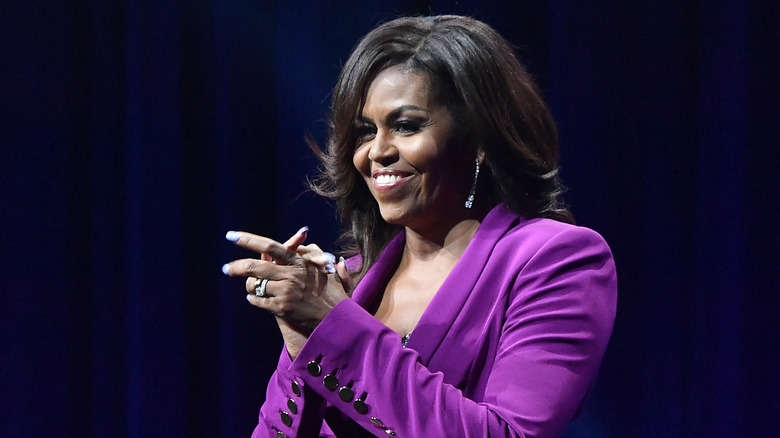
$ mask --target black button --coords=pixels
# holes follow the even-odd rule
[[[367,405],[363,400],[359,399],[357,399],[353,404],[354,408],[359,414],[363,415],[367,414],[367,413],[369,409]]]
[[[323,383],[326,388],[332,391],[336,390],[338,386],[338,380],[335,376],[334,373],[326,374],[323,380]]]
[[[375,417],[371,417],[370,420],[373,424],[379,427],[384,427],[384,425],[382,421]]]
[[[287,438],[287,436],[285,434],[280,431],[276,431],[276,434],[277,438]]]
[[[287,404],[289,411],[294,415],[298,413],[298,410],[297,405],[293,399],[288,399]]]
[[[315,361],[310,361],[307,365],[307,370],[309,374],[315,377],[320,376],[322,371],[322,369],[319,363]]]
[[[395,432],[392,429],[386,428],[385,431],[386,434],[390,436],[396,436]]]
[[[282,423],[289,427],[292,426],[293,421],[290,415],[286,412],[283,411],[279,413],[281,418]]]
[[[341,400],[345,402],[350,402],[354,397],[354,392],[349,387],[345,386],[344,386],[339,389],[338,394]]]
[[[296,380],[293,380],[291,384],[292,389],[293,393],[297,396],[300,396],[301,394],[300,386]]]

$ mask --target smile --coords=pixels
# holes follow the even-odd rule
[[[393,189],[405,183],[411,175],[404,172],[384,170],[375,172],[373,176],[373,185],[375,190],[380,191],[385,191]]]
[[[375,178],[376,184],[381,186],[392,185],[399,181],[402,177],[399,175],[389,175],[385,174],[387,175],[380,175]]]

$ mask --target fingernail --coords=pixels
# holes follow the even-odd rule
[[[225,275],[229,275],[230,271],[230,265],[228,264],[224,264],[222,267],[222,271]]]
[[[249,294],[248,295],[247,293],[246,298],[249,303],[251,303],[251,299]]]
[[[339,259],[339,264],[344,263],[345,265],[345,260],[343,256],[340,256]]]
[[[304,226],[298,230],[295,234],[297,235],[302,234],[306,232],[308,232],[309,229],[308,226]]]
[[[333,264],[329,263],[325,266],[325,270],[330,274],[332,274],[336,272],[336,270]]]
[[[225,236],[226,239],[232,242],[235,242],[239,240],[240,236],[238,232],[234,231],[228,231]]]
[[[322,255],[325,261],[326,261],[331,264],[334,263],[335,263],[336,259],[334,255],[333,254],[328,252],[324,252]]]

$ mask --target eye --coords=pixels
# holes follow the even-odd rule
[[[376,129],[374,126],[367,124],[359,124],[354,126],[354,133],[356,138],[357,144],[360,144],[367,141],[371,140],[376,134]]]
[[[398,120],[395,125],[395,130],[400,133],[414,133],[419,132],[421,128],[421,124],[415,121],[409,120]]]

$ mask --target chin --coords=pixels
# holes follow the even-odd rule
[[[395,215],[390,215],[382,214],[382,219],[386,222],[393,225],[403,225],[403,220],[397,216]]]
[[[384,209],[381,205],[379,209],[381,216],[385,222],[395,225],[403,225],[406,221],[404,220],[407,216],[406,212],[398,208],[384,207]]]

